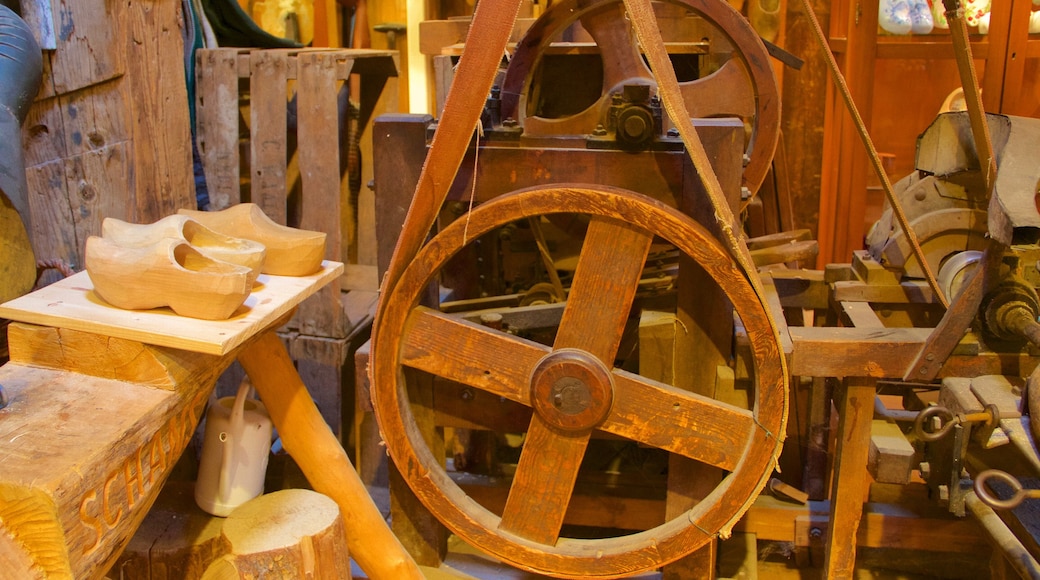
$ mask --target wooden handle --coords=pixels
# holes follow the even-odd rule
[[[390,530],[339,442],[323,419],[293,365],[286,350],[274,331],[269,331],[243,350],[238,358],[268,410],[285,448],[297,463],[315,490],[332,498],[339,506],[345,521],[348,547],[351,555],[361,568],[372,578],[421,579],[423,575],[414,561]]]

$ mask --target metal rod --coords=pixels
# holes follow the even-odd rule
[[[821,27],[809,0],[801,1],[827,61],[834,81],[852,118],[870,159],[872,166],[880,181],[886,197],[901,228],[910,244],[912,253],[919,263],[929,286],[937,299],[946,309],[950,305],[942,291],[921,247],[916,234],[910,226],[909,221],[901,205],[896,197],[891,183],[883,168],[881,160],[855,104],[847,84],[831,51]]]
[[[1004,560],[1023,578],[1040,578],[1040,566],[1020,541],[1008,528],[994,510],[981,501],[973,491],[965,494],[965,504],[968,510],[990,537],[995,548],[1004,556]]]

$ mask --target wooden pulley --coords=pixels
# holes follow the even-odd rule
[[[563,185],[509,193],[478,207],[437,234],[413,258],[381,305],[370,363],[374,408],[390,455],[414,493],[438,519],[466,542],[520,568],[559,577],[616,577],[656,568],[690,553],[719,534],[724,535],[750,505],[770,475],[781,447],[786,417],[787,376],[768,313],[745,275],[718,241],[686,215],[655,200],[629,191],[590,185]],[[753,363],[752,404],[745,408],[701,396],[614,366],[651,245],[665,240],[703,269],[731,303],[750,340]],[[590,222],[553,345],[541,344],[419,305],[420,298],[448,260],[481,236],[514,221],[552,214],[575,214]],[[650,529],[623,536],[589,539],[562,536],[563,524],[582,460],[594,432],[604,432],[648,448],[658,448],[720,468],[726,474],[711,494],[687,512]],[[413,414],[407,378],[420,374],[448,379],[531,408],[531,419],[506,503],[500,511],[487,510],[456,484],[426,440]]]
[[[527,136],[546,137],[593,133],[604,120],[616,95],[622,93],[626,85],[641,84],[657,85],[654,76],[643,60],[621,0],[562,0],[553,3],[531,27],[516,47],[505,75],[502,88],[502,118],[512,117],[519,122]],[[674,26],[661,26],[667,42],[686,43],[689,52],[699,52],[697,74],[686,73],[680,80],[681,94],[689,114],[694,118],[739,117],[746,125],[745,151],[746,161],[742,184],[753,193],[757,191],[771,165],[779,137],[781,101],[777,82],[766,47],[746,18],[727,3],[719,0],[664,0],[658,8]],[[601,96],[578,113],[553,114],[543,110],[541,103],[553,100],[546,95],[553,89],[538,82],[538,71],[551,47],[567,29],[579,22],[597,44],[602,59],[603,77]]]
[[[466,45],[383,283],[373,331],[369,368],[374,409],[391,458],[416,497],[443,523],[466,542],[517,567],[559,577],[617,577],[661,567],[726,534],[769,480],[786,428],[788,374],[778,332],[768,310],[757,271],[688,113],[656,25],[650,0],[625,0],[625,6],[657,82],[664,109],[675,124],[715,216],[718,239],[677,209],[633,192],[594,185],[556,185],[505,194],[482,204],[429,239],[429,234],[472,137],[510,34],[520,0],[482,0],[477,6]],[[658,239],[679,250],[731,304],[750,341],[751,399],[747,406],[728,404],[617,368],[615,362],[651,247]],[[513,221],[570,213],[589,224],[552,346],[527,340],[418,305],[445,263],[473,240]],[[654,527],[626,536],[590,539],[563,536],[563,524],[584,454],[595,431],[705,463],[724,473],[718,486],[691,509]],[[491,511],[463,492],[444,468],[444,458],[431,449],[413,411],[408,377],[447,379],[530,409],[523,448],[502,510]]]

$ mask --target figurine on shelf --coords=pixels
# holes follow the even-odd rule
[[[912,24],[911,32],[914,34],[927,34],[931,33],[934,27],[934,21],[931,10],[927,0],[910,0],[910,16]]]
[[[977,27],[985,15],[986,20],[986,28],[988,33],[988,21],[991,8],[991,0],[965,0],[963,6],[965,20],[968,26]]]
[[[941,29],[948,29],[949,25],[946,18],[944,4],[942,0],[928,0],[931,5],[932,14],[934,27]]]
[[[913,25],[911,17],[911,4],[906,0],[880,0],[879,5],[879,26],[886,32],[896,35],[904,35],[908,34],[912,31]]]

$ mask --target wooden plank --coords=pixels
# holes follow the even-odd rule
[[[869,303],[859,302],[839,302],[843,313],[852,326],[859,328],[884,328],[884,325],[872,308]]]
[[[778,269],[767,271],[764,275],[772,280],[778,296],[783,307],[788,308],[796,308],[817,310],[829,308],[830,289],[824,278],[823,270],[790,270]]]
[[[866,548],[885,548],[927,552],[973,554],[982,556],[989,553],[991,549],[988,542],[984,541],[984,533],[972,518],[943,518],[915,513],[912,506],[901,506],[877,503],[868,503],[863,506],[862,518],[856,537],[856,546]],[[833,525],[827,515],[817,512],[798,517],[795,545],[808,546],[812,542],[808,532],[815,527],[826,534]],[[826,506],[824,501],[819,504]]]
[[[105,217],[114,217],[132,222],[135,212],[133,200],[134,193],[128,186],[138,174],[136,166],[132,159],[133,153],[132,142],[118,142],[111,146],[73,156],[65,160],[63,173],[66,180],[67,202],[72,211],[77,252],[67,258],[73,263],[83,265],[82,251],[89,236],[101,234],[101,226]]]
[[[190,126],[184,65],[183,19],[182,6],[175,2],[141,3],[126,3],[126,19],[119,18],[117,3],[105,2],[104,27],[126,27],[126,57],[129,123],[132,131],[133,190],[129,222],[150,223],[173,213],[179,208],[196,208]]]
[[[809,399],[806,456],[803,478],[803,487],[812,500],[821,500],[829,497],[827,488],[830,472],[830,450],[832,415],[832,396],[836,379],[820,377],[813,377]]]
[[[800,376],[845,376],[861,374],[877,377],[900,377],[910,363],[931,329],[892,328],[843,328],[789,327],[794,346],[791,358],[791,373]]]
[[[65,162],[60,159],[27,168],[26,175],[29,192],[50,192],[50,196],[38,195],[30,195],[28,201],[32,219],[30,235],[34,252],[38,260],[64,259],[75,267],[83,265],[81,246],[76,236],[72,210],[67,204],[55,203],[56,199],[66,199],[67,185],[64,175]]]
[[[236,72],[238,49],[203,49],[196,52],[196,134],[198,149],[204,168],[211,210],[220,210],[241,202],[239,132],[239,78]]]
[[[302,300],[342,273],[342,264],[325,261],[319,273],[304,277],[292,277],[260,275],[253,292],[233,317],[220,321],[192,319],[177,316],[165,308],[143,311],[122,310],[108,305],[94,295],[88,273],[82,272],[0,306],[0,316],[13,320],[89,332],[197,352],[216,354],[227,353],[292,310]]]
[[[250,96],[251,192],[250,201],[259,205],[270,218],[279,224],[288,225],[286,204],[287,188],[287,142],[286,138],[287,108],[287,51],[280,49],[251,51],[250,56]]]
[[[32,32],[34,37],[42,50],[56,50],[58,45],[55,31],[53,11],[49,0],[26,0],[21,3],[21,16]]]
[[[344,363],[348,355],[350,345],[346,338],[329,338],[299,335],[292,340],[290,352],[299,373],[321,414],[336,436],[341,440],[345,434],[345,427],[343,423],[344,396],[344,385],[347,378],[344,374]]]
[[[830,516],[831,527],[827,530],[825,557],[825,577],[832,579],[852,579],[855,565],[856,538],[861,518],[867,482],[865,475],[876,388],[876,379],[860,377],[850,377],[845,380],[843,397],[840,404],[837,444],[832,484]]]
[[[126,3],[91,0],[72,2],[56,2],[52,1],[50,6],[60,8],[56,32],[57,48],[52,57],[52,75],[55,94],[65,94],[115,78],[128,72],[126,48],[130,41],[129,10],[135,9]],[[141,37],[135,40],[149,42]]]
[[[341,236],[350,237],[356,228],[356,218],[350,205],[341,203],[340,145],[338,128],[343,126],[343,120],[339,118],[337,66],[344,58],[334,52],[305,52],[297,55],[297,143],[300,165],[302,189],[300,229],[326,232],[325,259],[333,261],[342,261]],[[302,303],[296,317],[301,334],[338,338],[345,338],[347,322],[340,304],[341,285],[338,277],[312,297]]]
[[[23,144],[26,167],[30,168],[47,163],[63,159],[67,156],[68,147],[64,130],[66,120],[63,116],[66,112],[56,97],[49,98],[39,98],[30,108],[23,124]]]
[[[426,152],[426,130],[433,118],[428,115],[414,115],[388,114],[376,118],[373,127],[373,162],[376,187],[375,202],[378,277],[381,284],[402,229],[405,216],[411,203]]]

